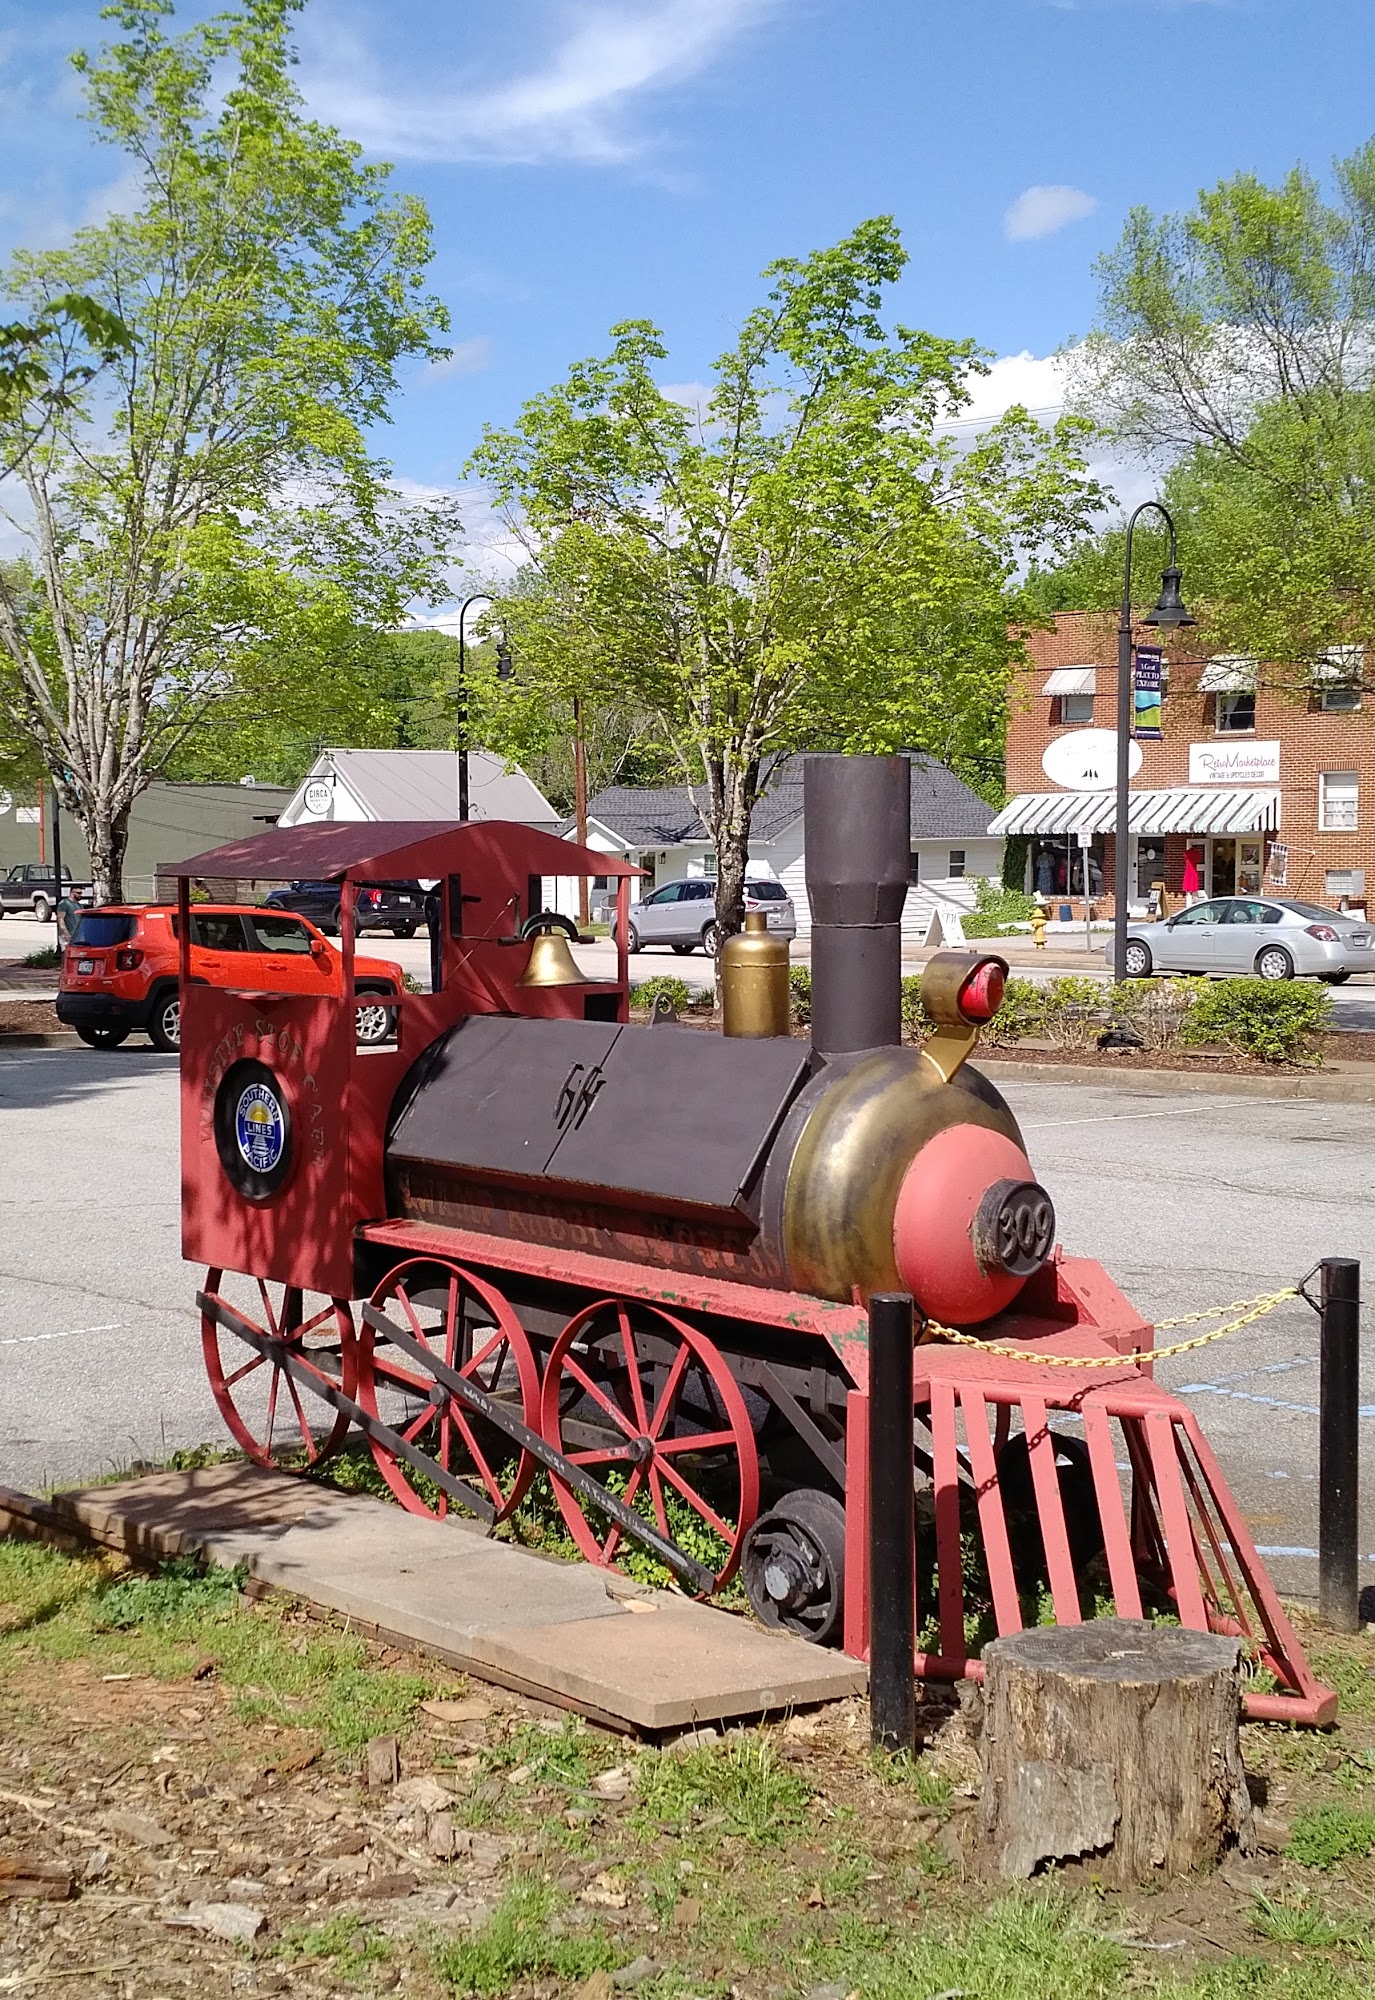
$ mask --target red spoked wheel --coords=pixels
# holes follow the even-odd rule
[[[499,1400],[532,1431],[539,1424],[539,1370],[530,1341],[508,1301],[491,1284],[448,1260],[428,1258],[402,1264],[377,1287],[370,1302],[449,1368]],[[526,1494],[536,1461],[490,1424],[446,1394],[433,1375],[365,1323],[359,1342],[358,1399],[362,1408],[423,1451],[440,1469],[486,1496],[500,1521],[512,1513]],[[407,1510],[444,1519],[451,1496],[377,1439],[370,1440],[373,1458],[389,1488]]]
[[[717,1590],[735,1573],[743,1540],[759,1508],[759,1467],[753,1427],[745,1401],[719,1348],[696,1328],[657,1308],[635,1302],[604,1300],[582,1310],[560,1333],[546,1365],[541,1400],[541,1429],[545,1440],[653,1522],[664,1537],[681,1545],[683,1534],[694,1528],[692,1553],[714,1570]],[[563,1519],[581,1552],[591,1562],[610,1567],[624,1550],[625,1533],[617,1523],[591,1518],[576,1495],[557,1475],[551,1475]]]
[[[223,1419],[236,1443],[254,1463],[301,1471],[322,1462],[338,1449],[349,1427],[350,1417],[311,1392],[312,1379],[352,1399],[355,1393],[356,1342],[349,1302],[211,1267],[206,1274],[202,1320],[203,1353],[211,1388]],[[217,1315],[217,1308],[233,1314],[267,1344],[267,1352],[249,1344]],[[281,1364],[288,1358],[304,1375],[299,1380]]]

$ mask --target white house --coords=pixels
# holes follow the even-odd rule
[[[994,810],[944,766],[920,752],[911,752],[912,780],[910,888],[903,914],[903,931],[916,940],[924,934],[932,907],[974,908],[976,878],[1001,875],[1003,841],[988,833]],[[612,786],[597,793],[588,801],[588,846],[628,860],[647,871],[631,888],[633,898],[677,877],[716,874],[716,855],[687,787],[637,788]],[[753,813],[748,850],[750,874],[779,879],[795,903],[799,937],[810,935],[811,916],[805,888],[805,835],[801,756],[781,762]],[[562,878],[557,885],[557,908],[576,915],[576,883]],[[594,884],[594,903],[607,883]],[[574,828],[564,825],[565,837],[576,838]]]
[[[458,816],[458,752],[411,749],[323,749],[277,820],[281,827],[332,821],[454,821]],[[491,753],[475,749],[468,752],[470,816],[474,820],[512,820],[557,833],[564,827],[561,816],[521,769],[512,769]]]

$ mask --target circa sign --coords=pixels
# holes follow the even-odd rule
[[[1191,743],[1189,747],[1189,784],[1224,783],[1238,785],[1274,784],[1280,779],[1280,745],[1278,741],[1228,743],[1223,740],[1204,743]]]
[[[303,798],[304,809],[313,816],[323,816],[329,813],[333,797],[332,786],[325,780],[315,780],[307,785]]]

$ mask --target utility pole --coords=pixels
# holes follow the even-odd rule
[[[576,831],[578,843],[585,847],[587,843],[587,796],[585,744],[583,734],[581,697],[574,695],[573,702]],[[590,918],[588,878],[580,873],[578,881],[580,927],[586,928]]]

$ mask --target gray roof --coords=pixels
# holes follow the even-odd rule
[[[370,819],[383,822],[453,820],[457,808],[458,755],[452,751],[405,749],[331,749],[323,752],[281,816],[281,825],[292,825],[314,817],[304,812],[304,790],[312,778],[327,777],[331,770],[358,800]],[[473,820],[510,820],[551,829],[557,827],[560,817],[523,770],[508,768],[502,759],[476,748],[469,753],[470,810]]]
[[[588,814],[613,830],[629,847],[641,849],[707,842],[710,837],[685,786],[653,788],[609,786],[588,799]],[[945,766],[921,752],[907,752],[913,769],[911,839],[976,838],[986,836],[994,809]],[[803,808],[803,758],[795,755],[781,762],[753,813],[750,838],[757,843],[770,844],[801,816]]]

